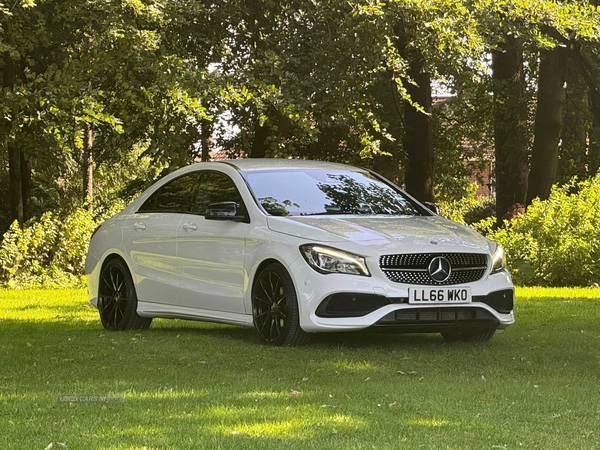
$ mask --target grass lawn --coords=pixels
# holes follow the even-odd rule
[[[81,290],[35,291],[0,291],[0,449],[44,449],[52,442],[64,442],[69,449],[101,449],[296,448],[300,449],[403,448],[508,448],[600,448],[600,289],[519,289],[516,310],[517,324],[486,344],[444,344],[440,335],[381,335],[367,334],[321,335],[307,348],[273,348],[259,345],[252,329],[181,321],[155,320],[149,331],[109,333],[102,329],[97,314]],[[57,403],[58,394],[123,394],[124,403]]]

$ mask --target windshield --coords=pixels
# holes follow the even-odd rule
[[[421,211],[406,197],[400,192],[368,172],[360,169],[352,170],[292,169],[275,170],[254,170],[245,174],[248,182],[258,201],[269,214],[276,216],[330,215],[341,214],[364,215],[422,215]]]

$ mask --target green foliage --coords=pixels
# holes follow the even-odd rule
[[[65,217],[48,211],[39,219],[33,219],[22,230],[15,221],[4,235],[0,248],[0,286],[11,288],[39,288],[80,287],[84,282],[84,263],[90,237],[97,226],[124,206],[122,202],[100,215],[81,207]]]
[[[456,96],[434,107],[435,183],[446,216],[489,232],[492,200],[476,199],[465,175],[470,171],[464,161],[475,166],[491,153],[493,137],[493,98],[490,94],[489,67],[482,56],[497,48],[507,34],[523,40],[529,84],[533,88],[539,48],[548,48],[556,44],[547,31],[554,29],[575,43],[595,49],[600,35],[600,13],[586,2],[549,2],[545,0],[473,0],[415,0],[376,2],[366,0],[217,2],[122,0],[100,2],[89,0],[4,1],[0,1],[0,169],[0,197],[8,198],[7,148],[18,148],[32,172],[28,217],[38,217],[22,231],[12,227],[3,244],[2,282],[18,285],[67,285],[80,275],[82,245],[97,216],[78,216],[82,204],[83,130],[90,124],[93,134],[94,190],[96,208],[112,204],[115,197],[129,199],[161,175],[195,160],[205,126],[214,120],[214,146],[238,155],[248,155],[261,146],[265,156],[334,160],[369,166],[379,154],[393,155],[392,175],[406,165],[402,102],[414,103],[405,90],[408,63],[401,54],[404,46],[420,54],[436,85]],[[582,159],[581,118],[568,109],[561,156],[561,181],[588,169]],[[574,84],[567,90],[575,110],[590,108]],[[6,202],[0,205],[0,233],[7,229],[14,215]],[[72,242],[76,248],[65,250],[56,242]],[[59,218],[72,221],[68,234]]]
[[[475,183],[472,183],[467,186],[465,195],[457,200],[450,200],[438,202],[441,209],[441,215],[457,222],[468,225],[481,232],[487,232],[495,219],[495,197],[476,197],[476,192],[479,186]]]
[[[600,174],[592,179],[580,182],[575,180],[561,187],[555,187],[547,201],[535,200],[525,214],[507,223],[505,227],[492,232],[489,237],[499,243],[506,249],[511,273],[515,282],[523,285],[580,286],[597,285],[600,281],[600,203]]]

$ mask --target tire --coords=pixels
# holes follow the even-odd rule
[[[487,342],[491,340],[495,333],[496,329],[494,328],[487,329],[479,329],[459,331],[449,331],[441,333],[443,337],[446,342]]]
[[[119,258],[115,258],[108,261],[103,267],[101,272],[98,293],[98,308],[102,325],[106,330],[115,331],[148,329],[153,319],[140,317],[137,313],[137,306],[138,302],[134,283],[129,270],[124,261]]]
[[[299,321],[299,310],[296,292],[291,277],[282,265],[273,263],[266,266],[257,276],[253,284],[252,293],[253,320],[255,328],[262,342],[277,346],[294,346],[305,345],[309,340],[309,335],[301,329]]]

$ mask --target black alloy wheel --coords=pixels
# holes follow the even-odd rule
[[[152,319],[140,317],[137,313],[137,297],[134,284],[128,268],[122,260],[116,258],[107,262],[102,269],[100,278],[98,294],[98,308],[103,327],[107,330],[125,330],[146,329],[150,326]]]
[[[255,279],[252,291],[253,317],[255,327],[262,341],[269,344],[282,346],[301,345],[307,343],[310,336],[301,329],[299,322],[299,313],[296,293],[291,278],[285,269],[280,264],[274,263],[264,268]]]

